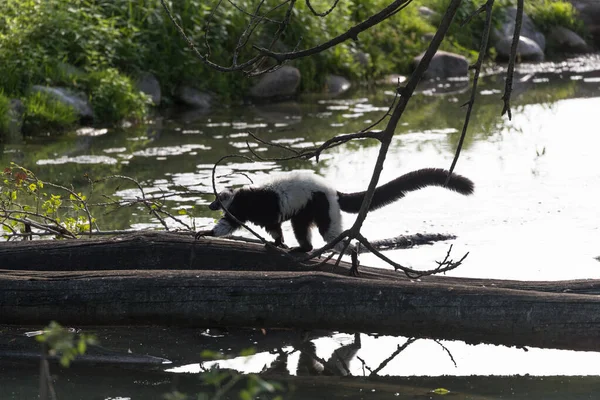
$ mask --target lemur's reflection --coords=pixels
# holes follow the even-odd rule
[[[297,368],[297,376],[304,376],[322,375],[331,376],[345,376],[350,375],[349,365],[351,360],[355,357],[358,351],[361,347],[360,334],[355,333],[353,342],[335,349],[330,358],[326,360],[324,364],[316,357],[316,347],[313,341],[307,340],[297,349],[301,352]]]

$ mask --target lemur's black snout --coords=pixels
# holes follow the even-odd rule
[[[215,211],[220,209],[220,205],[218,201],[219,200],[216,200],[209,205],[209,209]]]

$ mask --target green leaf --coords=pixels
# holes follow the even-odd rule
[[[433,390],[432,389],[432,393],[440,395],[446,395],[450,393],[450,391],[444,388],[437,388]]]
[[[179,215],[187,215],[187,210],[183,209],[179,209],[178,212]]]

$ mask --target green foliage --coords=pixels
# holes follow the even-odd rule
[[[32,171],[12,163],[9,167],[5,168],[1,174],[0,195],[0,224],[5,240],[13,236],[22,236],[31,231],[32,226],[41,229],[46,229],[57,234],[56,237],[68,236],[72,237],[76,234],[90,231],[90,218],[86,211],[86,196],[81,193],[70,192],[68,199],[59,194],[51,193],[47,191],[49,185],[38,179]],[[95,219],[91,217],[91,222],[95,223]]]
[[[410,66],[413,58],[425,50],[430,42],[426,36],[435,32],[434,27],[422,19],[419,14],[416,5],[411,5],[389,19],[380,24],[376,28],[362,34],[359,41],[361,48],[367,53],[371,55],[373,68],[372,74],[376,77],[386,73],[410,73]],[[373,0],[366,2],[355,0],[353,4],[353,15],[356,23],[389,5],[389,1]]]
[[[85,354],[88,345],[96,344],[96,340],[92,335],[77,334],[71,329],[64,328],[53,320],[44,330],[43,334],[36,336],[36,341],[47,344],[48,354],[52,356],[59,356],[61,366],[68,367],[73,360],[79,355]]]
[[[524,7],[526,12],[534,22],[537,28],[544,33],[549,33],[554,26],[561,26],[570,29],[580,34],[585,34],[585,30],[583,22],[578,18],[576,10],[570,2],[561,0],[539,0],[537,1],[525,2]]]
[[[24,100],[25,111],[23,117],[23,132],[30,133],[42,131],[46,132],[50,131],[54,132],[63,130],[74,125],[78,119],[76,112],[73,107],[58,101],[50,94],[42,92],[36,92],[28,95]]]
[[[135,89],[134,85],[129,78],[113,68],[107,69],[91,73],[87,76],[85,84],[90,94],[90,100],[96,116],[99,120],[109,122],[117,122],[125,118],[133,118],[137,120],[142,120],[146,114],[147,107],[150,103],[150,98],[143,93]]]
[[[478,51],[485,23],[485,13],[481,13],[470,20],[468,24],[461,26],[463,22],[473,15],[482,4],[471,1],[463,1],[458,8],[454,21],[448,32],[447,38],[442,45],[442,49],[457,52],[475,59]],[[438,25],[451,0],[421,0],[422,4],[436,11],[438,18],[431,22],[436,26]],[[492,26],[499,26],[502,22],[502,17],[501,8],[507,7],[513,5],[514,0],[495,0],[492,16]]]
[[[23,97],[32,84],[67,86],[86,90],[93,103],[96,114],[101,121],[114,122],[124,118],[142,119],[147,105],[146,99],[134,91],[129,77],[148,70],[157,76],[164,94],[173,94],[180,84],[190,84],[202,90],[214,92],[224,100],[240,99],[252,82],[239,72],[219,72],[204,64],[194,55],[164,11],[159,0],[5,0],[0,3],[0,86],[9,97]],[[288,51],[311,48],[338,35],[389,5],[387,0],[355,0],[336,3],[335,9],[325,17],[315,16],[307,2],[296,2],[287,29],[281,33],[279,22],[286,16],[287,8],[275,0],[240,0],[235,2],[195,0],[168,1],[173,15],[201,53],[217,65],[231,66],[233,52],[238,51],[237,62],[242,63],[257,54],[252,46],[265,47],[275,51]],[[301,90],[319,91],[327,74],[341,74],[355,79],[374,78],[390,72],[409,73],[412,58],[425,50],[439,20],[426,21],[418,14],[418,5],[428,6],[438,13],[438,20],[444,13],[450,0],[414,0],[408,7],[369,31],[362,33],[357,41],[346,41],[324,52],[291,62],[302,71]],[[441,48],[473,57],[483,30],[483,15],[479,15],[463,28],[458,25],[480,6],[476,1],[462,1],[456,20]],[[526,2],[526,10],[543,32],[552,26],[562,25],[581,33],[581,25],[571,5],[566,1],[541,0]],[[312,0],[310,4],[316,12],[326,12],[333,4],[326,0]],[[360,51],[370,55],[369,65],[360,65],[357,55]],[[495,8],[514,5],[515,0],[497,0]],[[257,13],[266,14],[267,18],[257,22],[252,16]],[[494,12],[494,23],[498,23],[500,13]],[[251,36],[245,33],[250,23]]]
[[[10,121],[10,114],[9,116],[10,108],[10,100],[3,92],[0,88],[0,134],[7,131],[9,127]]]
[[[28,87],[33,84],[64,84],[63,74],[60,67],[61,63],[67,63],[90,70],[112,63],[115,56],[115,51],[121,38],[121,32],[115,28],[114,19],[105,17],[98,13],[93,1],[81,0],[6,0],[0,3],[0,57],[3,61],[0,65],[0,85],[7,93],[17,95],[25,93]]]

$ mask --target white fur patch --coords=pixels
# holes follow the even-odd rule
[[[309,172],[299,171],[295,171],[276,176],[260,187],[275,191],[279,196],[281,214],[279,223],[290,218],[303,208],[316,192],[323,192],[326,196],[329,203],[329,215],[331,222],[328,230],[323,236],[324,240],[329,242],[340,234],[342,230],[342,226],[341,211],[339,207],[337,192],[328,181],[321,177]]]
[[[229,235],[235,230],[231,225],[226,219],[223,218],[218,221],[218,223],[213,227],[212,231],[213,235],[217,237],[225,236]]]

